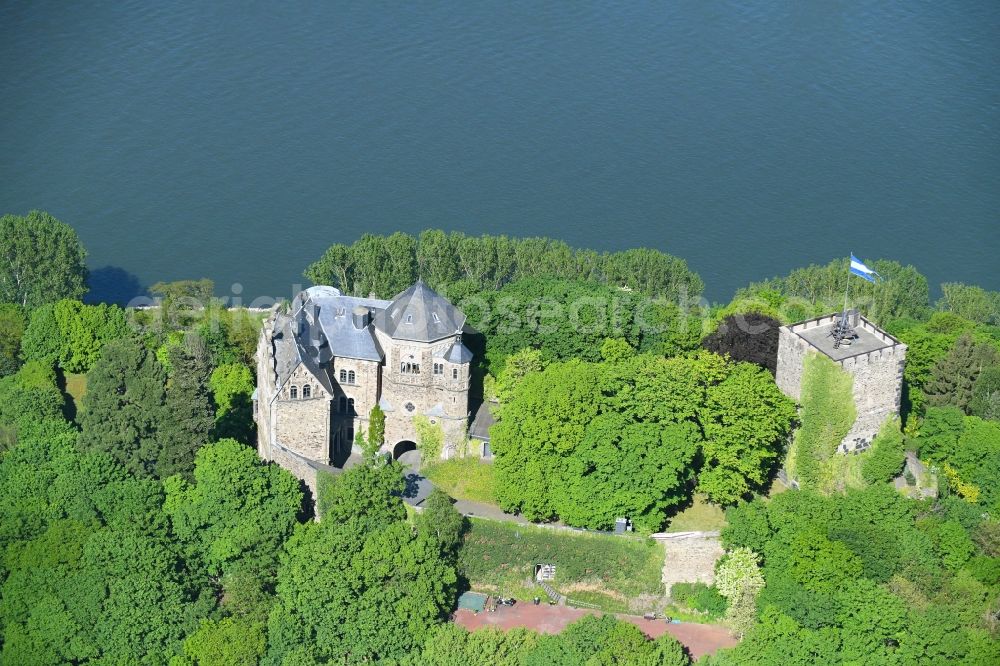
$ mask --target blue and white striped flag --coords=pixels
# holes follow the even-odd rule
[[[870,282],[876,282],[880,276],[877,272],[871,269],[859,260],[851,252],[850,259],[850,272]]]

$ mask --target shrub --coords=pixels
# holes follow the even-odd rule
[[[865,453],[861,471],[863,479],[870,484],[880,483],[889,481],[897,476],[902,468],[905,460],[905,454],[903,448],[903,437],[899,427],[899,419],[891,419],[883,425],[878,435],[873,441],[871,450]]]
[[[675,583],[671,589],[671,596],[674,601],[691,609],[708,614],[713,617],[720,617],[724,615],[728,606],[726,598],[720,594],[716,588],[700,582],[694,583]]]

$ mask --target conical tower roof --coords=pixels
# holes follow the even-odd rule
[[[431,342],[443,339],[461,332],[466,319],[465,315],[446,299],[438,294],[420,279],[416,283],[396,296],[385,310],[379,311],[376,320],[376,327],[394,339],[422,342]]]

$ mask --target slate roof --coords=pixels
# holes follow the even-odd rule
[[[488,442],[490,441],[489,429],[495,422],[494,408],[496,404],[489,401],[484,401],[477,411],[469,431],[469,437]]]
[[[388,301],[346,296],[341,296],[334,298],[315,300],[320,306],[319,320],[334,356],[375,361],[381,361],[384,355],[370,329],[370,323],[360,329],[355,326],[353,313],[355,308],[360,306],[376,312],[388,305]]]
[[[332,379],[325,367],[334,356],[380,362],[384,356],[373,330],[375,325],[395,339],[431,342],[460,333],[465,322],[465,315],[422,282],[418,282],[391,301],[342,295],[335,287],[315,286],[298,293],[293,299],[288,313],[276,313],[273,328],[273,365],[277,378],[276,384],[280,389],[300,364],[305,365],[328,392],[333,392]],[[460,341],[456,341],[444,355],[451,363],[469,363],[473,355]]]
[[[329,346],[323,341],[318,344],[304,346],[300,340],[309,340],[316,335],[316,328],[307,321],[280,314],[275,319],[273,340],[274,350],[273,362],[277,379],[276,386],[280,388],[284,385],[297,367],[302,363],[311,372],[328,392],[333,393],[332,382],[327,372],[321,369],[321,364],[328,362],[330,358]],[[301,335],[297,335],[300,324],[303,328]]]
[[[473,356],[472,352],[462,343],[457,340],[446,352],[444,355],[445,360],[451,363],[458,364],[463,364],[471,362]]]
[[[433,342],[461,332],[466,319],[465,315],[447,300],[438,294],[420,279],[414,285],[397,295],[384,311],[377,312],[375,324],[379,329],[395,339],[423,342]]]

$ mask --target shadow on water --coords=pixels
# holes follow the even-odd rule
[[[137,276],[119,267],[109,265],[91,271],[88,280],[89,291],[84,300],[88,303],[104,303],[125,305],[133,298],[148,295],[147,289],[140,282]]]

